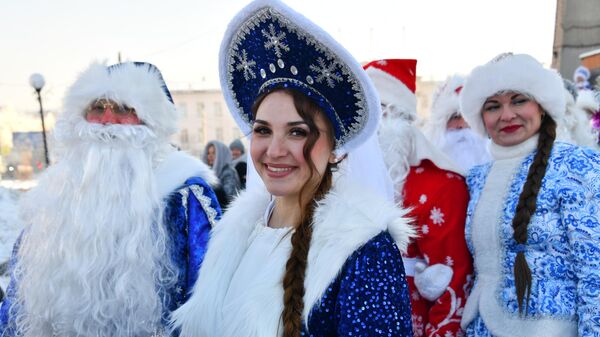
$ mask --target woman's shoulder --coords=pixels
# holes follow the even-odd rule
[[[597,151],[589,147],[575,145],[562,142],[555,142],[550,160],[551,163],[556,166],[558,170],[562,170],[579,175],[596,174],[600,168],[600,152]]]

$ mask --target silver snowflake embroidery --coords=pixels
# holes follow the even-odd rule
[[[446,334],[445,332],[444,337],[455,337],[454,334],[450,331],[446,331]]]
[[[236,70],[241,71],[243,71],[244,77],[247,82],[250,78],[255,79],[256,75],[253,69],[252,68],[256,66],[256,62],[253,60],[248,60],[248,56],[246,50],[242,50],[242,54],[240,55],[236,53],[236,54],[233,55],[238,59],[238,63],[236,66]]]
[[[453,173],[448,173],[450,172],[446,173],[446,176],[450,179],[452,179],[456,177]]]
[[[411,295],[412,299],[416,301],[420,299],[420,293],[419,295],[418,291],[413,291]]]
[[[430,213],[430,217],[429,217],[433,222],[434,224],[442,226],[441,225],[445,222],[444,218],[444,215],[439,208],[433,207]]]
[[[277,57],[282,57],[282,50],[287,52],[291,50],[288,45],[283,41],[286,36],[286,32],[281,32],[277,33],[273,24],[269,24],[269,32],[263,29],[261,32],[264,37],[268,39],[264,46],[267,50],[274,49],[275,53]]]
[[[179,286],[178,285],[175,289],[175,291],[177,294],[181,294],[183,291],[183,289]]]
[[[429,229],[428,225],[423,225],[421,229],[421,231],[423,234],[427,234],[429,233]]]
[[[418,174],[419,174],[423,172],[424,172],[424,168],[420,167],[419,167],[414,171]]]
[[[446,258],[446,265],[451,267],[452,266],[454,265],[454,259],[453,261],[452,257],[448,256]]]
[[[384,66],[388,64],[389,63],[385,60],[380,60],[376,62],[378,65],[382,65]]]
[[[317,74],[316,81],[317,83],[321,83],[324,79],[330,88],[335,88],[335,81],[340,82],[344,79],[335,72],[338,67],[337,62],[332,62],[328,66],[323,58],[319,57],[317,60],[318,65],[310,65],[310,69]]]
[[[422,194],[419,199],[419,203],[422,204],[426,203],[427,199],[427,196],[424,194]]]

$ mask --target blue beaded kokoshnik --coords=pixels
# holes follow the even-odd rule
[[[397,247],[389,233],[386,230],[373,238],[350,256],[337,277],[327,289],[321,299],[320,303],[314,306],[309,316],[308,330],[304,327],[301,334],[306,337],[353,336],[369,337],[374,336],[396,337],[401,336],[412,336],[411,310],[410,305],[409,292],[401,256]]]
[[[225,55],[225,60],[227,67],[227,89],[231,92],[238,112],[248,125],[254,120],[251,108],[258,95],[269,92],[277,88],[291,88],[299,91],[312,98],[324,111],[332,122],[338,147],[359,133],[365,125],[368,118],[368,112],[366,95],[359,81],[345,62],[333,51],[308,32],[290,20],[273,8],[265,8],[252,15],[239,29],[239,33],[234,36]]]

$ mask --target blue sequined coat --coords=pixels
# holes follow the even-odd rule
[[[174,264],[179,269],[179,276],[177,284],[171,289],[167,289],[168,296],[163,304],[165,319],[173,311],[186,301],[192,287],[196,280],[198,272],[204,258],[212,227],[221,218],[221,209],[211,186],[208,182],[212,184],[217,182],[216,178],[208,167],[199,161],[180,152],[176,152],[169,156],[157,171],[158,187],[166,202],[164,211],[165,223],[171,242],[170,251]],[[9,310],[15,299],[15,288],[18,281],[13,275],[7,290],[7,295],[0,308],[0,336],[14,336],[14,319],[9,314]],[[20,240],[20,236],[13,250],[10,265],[15,266]]]
[[[304,311],[302,315],[304,322],[303,336],[319,337],[332,336],[412,336],[409,294],[400,251],[405,250],[410,237],[414,233],[403,217],[402,211],[359,188],[338,181],[335,186],[318,206],[314,214],[313,229],[305,277]],[[280,280],[272,286],[253,282],[244,295],[254,300],[246,302],[247,309],[230,311],[224,310],[224,302],[232,279],[244,255],[257,222],[261,220],[271,197],[264,190],[250,190],[240,195],[214,230],[204,264],[190,300],[174,313],[176,324],[181,330],[181,336],[193,337],[271,337],[282,335],[281,316],[283,308],[283,287]]]
[[[476,167],[470,172],[467,181],[471,196],[466,220],[466,235],[469,248],[475,257],[476,275],[475,285],[465,308],[463,326],[470,325],[468,331],[470,336],[577,336],[600,336],[600,154],[591,149],[555,142],[537,200],[537,207],[528,227],[528,238],[525,255],[532,274],[532,287],[527,318],[519,317],[513,272],[513,267],[517,249],[513,236],[512,222],[519,196],[525,182],[528,170],[533,160],[534,152],[517,159],[510,174],[509,185],[498,186],[496,199],[486,197],[499,207],[499,219],[494,219],[492,214],[486,215],[490,222],[479,226],[494,228],[497,232],[489,234],[499,239],[498,243],[499,251],[492,254],[475,250],[475,246],[491,247],[496,241],[476,242],[481,239],[473,231],[473,219],[482,198],[482,192],[494,183],[488,177],[493,165],[501,165],[509,159],[502,160]],[[477,264],[478,257],[485,253],[493,263]],[[482,269],[486,270],[482,279]]]

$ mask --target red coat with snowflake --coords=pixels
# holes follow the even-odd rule
[[[472,278],[472,260],[465,241],[464,228],[469,194],[463,177],[455,173],[438,168],[430,160],[423,160],[419,166],[412,167],[404,185],[404,206],[412,209],[409,215],[413,220],[419,236],[408,248],[405,260],[408,281],[411,293],[413,328],[415,336],[447,337],[464,336],[459,326],[463,309]],[[451,267],[452,275],[448,286],[438,287],[442,293],[437,300],[428,301],[415,286],[414,273],[414,261],[424,261],[429,267],[439,264]],[[436,282],[441,280],[434,276]],[[449,271],[446,267],[438,266]]]

